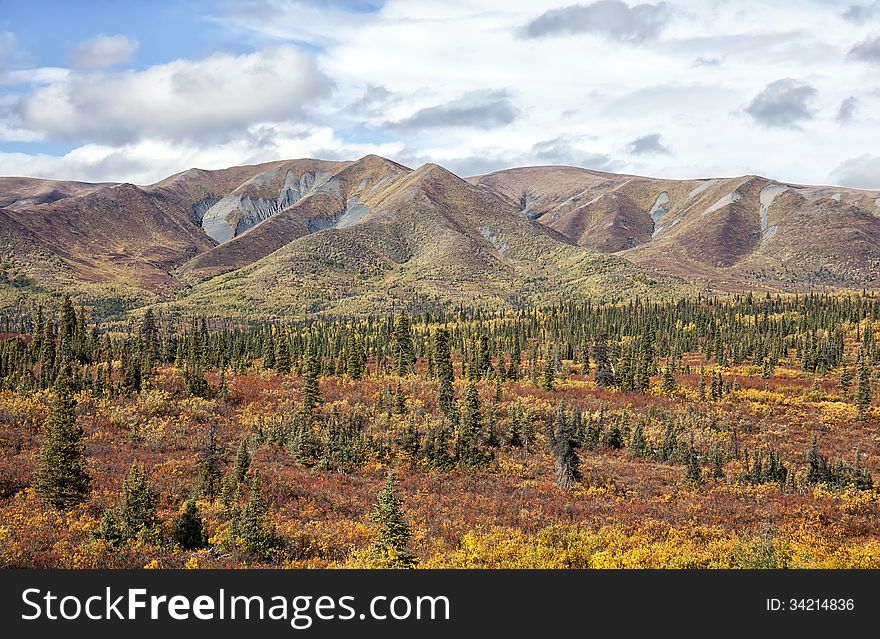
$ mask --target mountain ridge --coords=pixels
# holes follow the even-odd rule
[[[123,297],[129,307],[160,303],[173,310],[201,309],[219,314],[358,313],[396,303],[451,305],[458,303],[514,304],[577,297],[614,298],[714,291],[764,290],[782,292],[880,287],[880,191],[786,183],[755,175],[679,180],[619,174],[567,166],[518,167],[463,178],[433,162],[412,169],[380,156],[368,155],[353,161],[293,159],[216,170],[188,169],[146,186],[0,177],[0,306],[15,303],[28,291],[53,296],[66,289],[98,305]]]

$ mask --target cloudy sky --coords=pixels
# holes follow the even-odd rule
[[[414,167],[432,160],[464,176],[529,164],[569,164],[605,170],[675,178],[759,174],[787,181],[880,188],[880,0],[737,0],[596,1],[570,5],[563,0],[265,0],[127,2],[120,0],[0,0],[0,174],[149,183],[189,167],[212,168],[290,158],[354,159],[373,152]]]

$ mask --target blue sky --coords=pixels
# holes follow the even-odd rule
[[[566,164],[664,177],[697,177],[758,173],[786,181],[880,188],[880,1],[745,0],[735,3],[700,0],[567,2],[563,0],[347,0],[93,1],[0,0],[0,174],[148,183],[189,167],[213,168],[292,157],[354,158],[375,152],[412,166],[433,160],[464,175],[529,164]]]

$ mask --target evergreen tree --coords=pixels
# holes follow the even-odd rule
[[[472,379],[468,386],[465,398],[464,407],[456,438],[456,459],[459,464],[469,467],[476,467],[484,465],[490,461],[490,457],[482,451],[480,439],[484,429],[479,397],[475,383]]]
[[[439,328],[434,335],[434,362],[439,385],[437,403],[442,414],[453,423],[457,421],[454,392],[453,388],[454,374],[450,350],[449,333],[446,328]]]
[[[698,484],[703,483],[702,472],[698,460],[697,454],[692,445],[691,444],[686,456],[686,480],[693,483]]]
[[[348,336],[348,340],[346,348],[347,360],[347,372],[350,378],[356,380],[361,379],[365,371],[366,359],[361,341],[357,340],[355,333],[351,332]]]
[[[677,383],[672,371],[671,365],[668,361],[663,372],[661,388],[666,393],[671,393],[675,391],[677,387]]]
[[[521,352],[519,340],[515,337],[509,364],[506,375],[507,375],[507,379],[514,381],[519,379],[519,374],[521,362]]]
[[[216,436],[216,427],[212,424],[207,431],[205,444],[201,454],[199,473],[199,481],[201,493],[210,500],[214,499],[220,486],[221,470],[221,463]]]
[[[154,314],[151,308],[146,310],[143,321],[140,328],[140,349],[144,362],[144,369],[149,370],[158,362],[160,355],[159,333]]]
[[[156,507],[158,500],[158,494],[150,487],[147,471],[143,464],[136,463],[131,466],[129,473],[124,482],[120,502],[114,514],[120,530],[124,539],[131,539],[142,533],[150,533],[157,527],[158,523],[156,512]]]
[[[174,520],[172,528],[172,540],[183,548],[188,549],[196,549],[205,547],[207,544],[207,536],[205,532],[203,523],[194,498],[190,498],[184,504],[180,512]]]
[[[76,402],[71,393],[69,377],[65,366],[55,382],[52,412],[44,426],[44,434],[39,453],[33,483],[35,491],[40,499],[58,509],[68,509],[86,500],[90,491],[91,481],[86,468],[87,462],[83,444],[83,428],[76,423]]]
[[[617,385],[614,371],[608,353],[607,339],[604,334],[600,334],[596,339],[593,346],[593,359],[596,368],[595,375],[596,385],[601,388],[605,388],[612,387]]]
[[[263,369],[275,369],[276,346],[272,331],[270,329],[264,342],[263,359]]]
[[[412,536],[410,528],[405,520],[402,508],[402,501],[397,492],[397,483],[393,471],[389,470],[384,488],[379,492],[375,507],[369,518],[371,522],[375,524],[378,530],[378,538],[374,543],[371,550],[371,557],[378,566],[385,568],[414,568],[417,562],[416,557],[408,552],[407,545]]]
[[[276,343],[274,367],[275,370],[280,373],[289,373],[291,369],[291,361],[289,343],[286,335],[282,333],[279,333]]]
[[[397,375],[405,375],[412,372],[415,358],[409,317],[404,313],[400,313],[395,324],[394,333],[394,339],[396,359],[396,369]]]
[[[264,561],[268,561],[280,543],[270,517],[268,507],[261,494],[261,485],[259,473],[254,472],[249,487],[249,500],[238,512],[233,521],[231,532],[234,538],[246,553]]]
[[[314,340],[310,340],[307,351],[305,366],[303,372],[303,385],[301,395],[301,400],[304,411],[310,420],[313,419],[316,410],[321,401],[321,397],[318,382],[318,377],[320,373],[320,362]]]
[[[561,402],[557,407],[554,421],[551,429],[548,433],[548,443],[554,456],[555,465],[556,483],[558,487],[569,490],[573,488],[581,479],[580,466],[580,460],[575,450],[576,444],[569,421],[563,404]]]
[[[240,483],[244,482],[250,467],[251,460],[246,439],[243,439],[238,449],[233,470],[233,476],[236,482]]]
[[[853,377],[851,369],[848,367],[844,367],[840,375],[839,380],[839,386],[844,394],[848,394],[852,381]]]
[[[855,401],[858,411],[858,419],[863,422],[866,418],[866,412],[871,404],[870,382],[868,365],[866,355],[860,352],[857,369],[857,373]]]
[[[552,358],[547,357],[544,364],[542,380],[542,386],[544,390],[551,391],[555,390],[555,370]]]

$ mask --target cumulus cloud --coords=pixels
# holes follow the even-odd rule
[[[599,170],[610,170],[618,166],[609,155],[585,150],[578,144],[579,140],[564,136],[559,137],[539,142],[534,145],[524,159],[530,164],[553,164],[577,166]]]
[[[846,160],[838,166],[832,174],[832,179],[841,185],[855,188],[874,189],[880,188],[880,156],[866,154]]]
[[[660,134],[655,133],[639,137],[631,141],[627,146],[627,151],[633,155],[656,154],[670,154],[670,150],[662,143]]]
[[[809,105],[812,100],[817,94],[817,90],[813,87],[790,78],[785,78],[770,83],[759,94],[755,96],[745,110],[755,121],[766,126],[775,127],[796,127],[799,121],[812,119],[813,115]]]
[[[402,148],[397,144],[353,144],[340,139],[332,129],[304,123],[284,123],[267,125],[254,125],[235,138],[206,145],[196,140],[144,140],[122,145],[86,144],[61,155],[0,152],[0,175],[22,175],[55,179],[72,179],[88,181],[125,181],[140,184],[154,183],[187,168],[219,169],[242,164],[252,164],[287,158],[317,157],[354,159],[372,153],[391,157]]]
[[[137,39],[131,39],[124,35],[108,36],[102,34],[94,38],[74,45],[70,52],[70,60],[74,66],[82,68],[103,68],[125,63],[130,61],[139,45]]]
[[[524,37],[531,38],[560,35],[586,33],[602,35],[617,40],[636,43],[655,38],[665,26],[669,19],[670,13],[668,6],[662,2],[658,4],[639,4],[631,7],[620,0],[600,0],[594,3],[586,5],[575,5],[547,11],[528,23],[523,30]]]
[[[18,113],[23,127],[44,132],[49,137],[59,139],[88,139],[92,141],[122,143],[151,136],[163,138],[186,138],[223,135],[257,122],[295,117],[312,100],[328,93],[332,83],[318,68],[312,58],[293,47],[284,46],[240,56],[219,53],[198,61],[180,60],[142,70],[102,74],[73,74],[66,80],[38,88],[19,102]]]
[[[481,175],[513,167],[559,165],[574,166],[596,170],[612,171],[620,169],[622,165],[607,154],[584,148],[583,143],[588,140],[588,136],[559,136],[555,138],[539,141],[531,146],[517,151],[487,148],[478,149],[472,154],[460,156],[451,155],[447,156],[427,155],[410,151],[404,151],[395,156],[396,160],[409,166],[418,166],[426,162],[437,162],[462,177]]]
[[[509,124],[517,118],[519,113],[506,91],[475,91],[470,92],[455,100],[439,105],[418,110],[412,115],[402,120],[390,124],[391,128],[414,131],[423,129],[464,127],[469,128],[487,129]]]
[[[361,96],[349,104],[348,110],[354,113],[372,116],[381,114],[390,103],[398,101],[397,96],[383,85],[379,84],[368,83]]]
[[[857,60],[872,63],[880,63],[880,36],[869,38],[854,46],[849,52],[849,58]]]
[[[838,122],[845,124],[850,122],[854,119],[857,108],[858,102],[857,98],[853,96],[850,96],[841,101],[836,118]]]
[[[843,12],[842,16],[849,21],[857,24],[861,24],[873,18],[880,16],[880,2],[872,2],[874,3],[863,5],[851,5]]]

